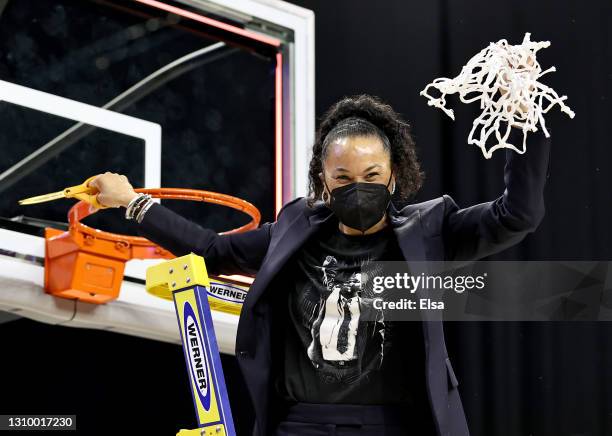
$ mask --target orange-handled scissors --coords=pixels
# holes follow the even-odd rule
[[[94,207],[100,209],[108,208],[100,204],[97,199],[98,192],[97,188],[88,186],[89,182],[93,180],[96,176],[92,176],[80,185],[65,188],[64,190],[56,192],[19,200],[19,205],[27,205],[40,203],[54,200],[62,198],[75,198],[86,201]]]

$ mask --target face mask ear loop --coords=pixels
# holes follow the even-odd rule
[[[386,186],[388,188],[393,176],[393,171],[392,169],[389,180]],[[394,194],[396,186],[395,187],[395,183],[394,182],[393,191],[392,189],[391,194]]]
[[[326,183],[326,179],[324,173],[323,174],[323,178],[324,186],[327,191],[328,195],[328,200],[331,200],[331,192],[328,187]],[[324,190],[322,194],[322,198],[325,203],[327,203],[324,198],[324,195],[326,191]]]

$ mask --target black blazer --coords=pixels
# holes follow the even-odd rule
[[[255,279],[246,297],[240,317],[236,340],[236,355],[251,397],[256,417],[254,435],[264,436],[273,430],[269,422],[271,382],[270,368],[275,355],[271,340],[271,304],[268,298],[262,298],[285,263],[333,212],[320,202],[312,208],[307,206],[305,198],[298,198],[284,205],[274,223],[264,223],[258,229],[243,233],[221,236],[209,229],[205,229],[158,204],[151,206],[138,228],[139,233],[178,256],[192,252],[204,256],[209,274],[256,274]],[[518,243],[530,232],[534,231],[544,216],[543,190],[547,176],[551,140],[539,132],[528,135],[527,153],[521,155],[507,149],[504,172],[505,190],[498,199],[461,209],[448,194],[422,203],[408,205],[398,210],[392,203],[389,208],[388,216],[406,260],[475,260],[492,254]],[[463,436],[470,434],[457,386],[458,382],[448,356],[441,319],[423,319],[423,333],[426,353],[425,372],[427,391],[438,435]],[[516,128],[510,139],[515,144],[522,142],[522,133]]]

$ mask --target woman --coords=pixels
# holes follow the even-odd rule
[[[145,197],[134,192],[126,177],[109,173],[99,176],[91,183],[99,189],[98,199],[103,205],[128,207],[125,215],[139,221],[139,233],[179,256],[192,252],[204,256],[210,274],[257,274],[241,312],[236,341],[236,354],[255,409],[255,435],[469,435],[468,427],[457,388],[458,382],[447,354],[441,321],[385,323],[379,320],[358,322],[370,305],[362,284],[361,267],[375,260],[461,260],[482,258],[516,244],[537,227],[544,214],[543,193],[551,141],[536,133],[524,156],[507,150],[504,177],[506,189],[497,200],[462,209],[447,195],[419,204],[404,204],[421,187],[422,178],[409,125],[389,106],[374,97],[363,95],[343,99],[331,107],[320,124],[310,164],[310,195],[285,204],[274,223],[264,223],[259,229],[240,234],[219,236],[212,230],[204,229]],[[514,140],[522,133],[516,129]]]

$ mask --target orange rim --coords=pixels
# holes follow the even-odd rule
[[[220,235],[245,232],[257,228],[260,222],[261,216],[260,212],[254,205],[247,201],[225,194],[201,190],[178,188],[165,188],[147,189],[141,188],[134,191],[141,193],[150,194],[153,198],[199,201],[216,204],[238,210],[250,216],[251,221],[240,227],[219,233]],[[82,233],[98,239],[103,239],[131,246],[152,247],[158,246],[144,237],[118,234],[93,228],[80,222],[83,219],[99,211],[84,201],[79,201],[69,210],[68,217],[70,233]]]

